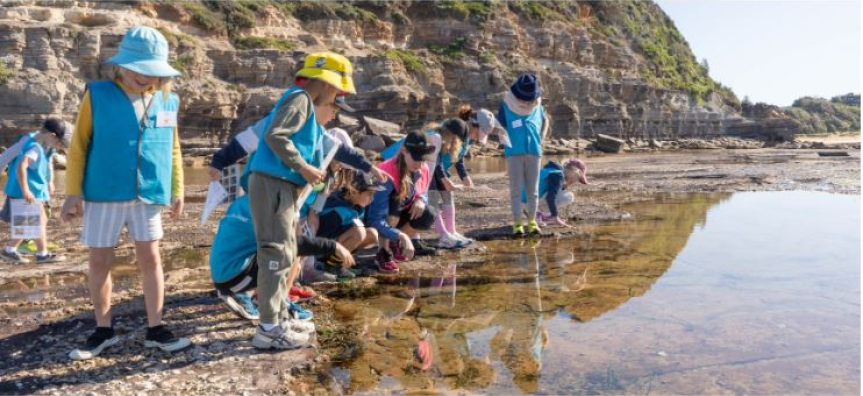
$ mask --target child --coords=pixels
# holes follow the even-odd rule
[[[455,159],[456,168],[463,180],[472,187],[472,182],[467,175],[463,160],[468,144],[468,126],[462,119],[446,119],[437,131],[440,136],[440,148],[429,189],[429,204],[436,211],[435,224],[435,229],[439,237],[438,246],[446,249],[461,248],[473,241],[454,233],[454,214],[453,191],[460,190],[465,186],[455,184],[450,180],[451,175],[449,171]],[[453,227],[449,227],[445,220],[445,216],[452,214]]]
[[[220,297],[230,309],[245,319],[254,320],[259,319],[259,312],[252,298],[252,292],[257,286],[259,262],[256,255],[257,248],[251,216],[248,195],[239,198],[230,205],[220,225],[213,241],[210,258],[211,276]],[[311,238],[298,236],[297,254],[301,256],[312,255],[334,255],[347,263],[352,263],[353,259],[349,251],[335,241],[319,238]],[[313,323],[303,320],[298,311],[289,309],[288,323],[293,331],[300,333],[299,338],[304,338],[303,343],[308,341],[308,334],[314,331]]]
[[[376,181],[369,175],[359,172],[355,172],[351,183],[330,195],[319,215],[319,226],[317,232],[318,237],[335,240],[351,252],[370,245],[378,245],[378,231],[373,228],[366,228],[362,221],[365,216],[365,208],[371,204],[375,193],[384,190],[384,186]],[[342,266],[345,264],[337,257],[330,255],[324,264],[323,269],[329,272],[334,272],[343,277],[351,278],[354,274]]]
[[[67,197],[62,210],[62,217],[66,222],[83,214],[84,221],[82,242],[90,247],[89,268],[89,282],[97,327],[84,344],[69,354],[75,360],[94,358],[106,348],[119,343],[119,336],[114,332],[110,315],[112,282],[110,272],[115,248],[123,227],[127,228],[131,239],[135,242],[136,259],[143,276],[143,286],[148,323],[144,346],[172,352],[191,346],[189,339],[177,337],[162,324],[164,291],[164,280],[158,243],[162,237],[161,212],[166,205],[171,205],[171,216],[178,219],[183,209],[183,185],[182,162],[177,126],[178,96],[170,91],[170,78],[181,75],[168,64],[168,43],[156,29],[138,26],[130,28],[121,41],[118,53],[108,61],[117,67],[114,79],[89,83],[81,103],[66,172]]]
[[[528,215],[527,232],[532,235],[540,235],[541,231],[535,219],[538,197],[537,193],[542,152],[542,140],[547,134],[550,124],[541,102],[541,89],[539,80],[532,74],[521,74],[506,94],[498,112],[498,121],[506,129],[511,145],[504,149],[509,180],[511,211],[513,218],[513,236],[520,237],[526,234],[522,223],[521,192],[525,188],[527,196],[527,211]]]
[[[370,225],[376,229],[381,239],[375,263],[382,272],[396,272],[400,269],[394,259],[400,261],[408,261],[415,255],[433,255],[437,250],[427,246],[418,238],[419,230],[428,230],[433,226],[435,216],[434,211],[428,207],[424,197],[430,182],[430,173],[427,161],[434,160],[435,148],[425,133],[415,131],[408,134],[395,157],[380,163],[378,167],[389,175],[383,190],[376,193],[369,208],[366,224]]]
[[[558,216],[558,212],[560,208],[573,202],[574,198],[573,192],[566,191],[578,182],[585,185],[589,184],[586,176],[587,168],[583,161],[573,157],[562,165],[554,161],[550,161],[541,169],[539,187],[540,207],[543,211],[537,211],[536,220],[543,225],[547,221],[553,221],[557,224],[565,227],[569,227],[565,220]],[[523,190],[522,199],[527,200],[527,193]],[[543,213],[545,209],[549,213]]]
[[[48,118],[40,130],[24,136],[21,140],[22,144],[16,157],[12,160],[5,190],[7,201],[4,211],[11,221],[11,206],[7,198],[26,200],[30,204],[38,200],[47,206],[50,199],[50,195],[54,193],[53,172],[51,157],[53,150],[68,147],[72,131],[64,121],[54,118]],[[66,260],[64,256],[49,253],[46,230],[48,215],[43,205],[40,228],[40,237],[36,238],[35,243],[37,248],[36,263],[48,263]],[[28,262],[16,251],[23,240],[11,240],[0,253],[3,258],[19,263]]]
[[[350,61],[343,56],[328,52],[308,54],[296,77],[304,79],[302,85],[292,87],[285,92],[269,114],[255,153],[249,163],[249,197],[258,250],[257,257],[264,265],[259,266],[259,294],[260,322],[252,341],[255,347],[261,349],[293,349],[303,344],[302,338],[285,326],[279,326],[278,318],[283,306],[283,296],[287,294],[286,274],[295,261],[298,212],[302,204],[298,199],[303,189],[323,181],[327,173],[321,169],[323,128],[316,120],[314,105],[336,107],[336,96],[343,96],[355,92]],[[385,176],[372,167],[371,172],[380,178]]]

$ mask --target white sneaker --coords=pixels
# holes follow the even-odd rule
[[[256,332],[251,343],[255,348],[262,349],[272,349],[272,348],[285,350],[292,349],[296,349],[307,345],[309,341],[309,335],[293,331],[284,327],[281,324],[273,327],[270,331],[265,331],[260,325],[256,327]]]
[[[439,238],[437,245],[439,248],[448,249],[457,249],[462,248],[468,244],[464,241],[450,235],[448,236],[443,236]]]
[[[305,321],[297,318],[289,317],[281,322],[278,326],[282,326],[284,329],[299,333],[310,334],[315,332],[316,328],[314,323],[310,321]]]
[[[460,240],[468,244],[475,242],[475,240],[467,237],[457,232],[451,233],[451,235],[455,238]]]

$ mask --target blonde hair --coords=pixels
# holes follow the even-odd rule
[[[163,99],[166,100],[168,99],[171,92],[173,79],[170,77],[157,77],[157,81],[154,85],[155,89],[163,93]],[[122,82],[121,78],[121,74],[123,70],[132,71],[122,67],[118,65],[112,65],[107,72],[107,78],[115,82]]]

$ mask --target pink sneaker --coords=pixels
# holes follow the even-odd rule
[[[536,220],[538,224],[542,227],[546,227],[546,221],[550,221],[551,220],[551,216],[550,214],[546,215],[543,213],[538,211],[536,214]]]
[[[403,252],[400,244],[396,241],[390,241],[389,246],[393,256],[389,259],[394,259],[395,261],[404,262],[409,261]]]
[[[380,248],[375,258],[375,262],[380,272],[387,273],[391,273],[398,272],[399,268],[398,264],[394,261],[392,256],[389,251],[384,248]]]

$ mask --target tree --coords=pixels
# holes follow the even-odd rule
[[[709,70],[710,70],[708,62],[706,58],[702,58],[701,62],[700,63],[701,66],[704,70],[706,74],[709,74]]]

